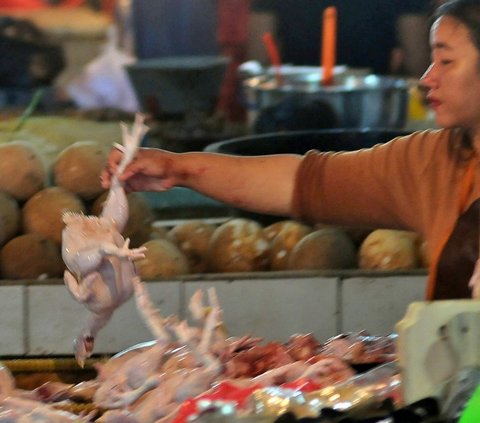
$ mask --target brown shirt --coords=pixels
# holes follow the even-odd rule
[[[465,174],[468,162],[455,160],[449,152],[448,143],[449,137],[456,136],[450,129],[442,129],[417,132],[368,149],[351,152],[322,152],[312,151],[306,154],[297,174],[293,203],[294,215],[308,221],[344,225],[411,230],[421,235],[428,242],[430,254],[439,242],[452,230],[459,215],[458,202],[461,181]],[[472,191],[467,202],[467,208],[480,194],[480,168],[476,165]]]

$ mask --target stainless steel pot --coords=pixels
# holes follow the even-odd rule
[[[326,87],[321,85],[321,72],[309,70],[304,72],[292,72],[283,76],[283,85],[279,86],[272,75],[265,75],[249,78],[243,81],[243,91],[247,109],[249,113],[249,123],[251,127],[262,112],[269,108],[275,107],[287,101],[303,104],[314,101],[321,102],[330,107],[336,118],[331,127],[350,128],[402,128],[406,124],[408,103],[408,81],[404,79],[371,74],[365,75],[346,72],[336,75],[334,85]]]

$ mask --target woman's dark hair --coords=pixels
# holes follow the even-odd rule
[[[433,14],[433,21],[443,16],[448,16],[455,19],[464,25],[468,29],[472,42],[480,53],[480,0],[450,0],[439,6]],[[462,130],[460,146],[454,145],[450,141],[450,149],[461,157],[465,158],[465,150],[473,154],[473,140],[471,134],[466,130]],[[458,147],[463,150],[463,154],[459,151]]]
[[[469,31],[472,41],[478,50],[480,51],[480,0],[451,0],[444,3],[437,8],[433,15],[433,19],[435,20],[443,16],[448,16],[454,18],[466,26]]]

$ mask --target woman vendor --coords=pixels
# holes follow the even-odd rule
[[[427,98],[436,115],[436,123],[443,129],[427,130],[396,138],[387,143],[354,152],[326,152],[310,151],[305,156],[282,154],[266,156],[246,157],[199,152],[174,153],[156,149],[141,149],[121,177],[127,189],[139,191],[161,191],[176,186],[188,187],[231,205],[253,211],[297,218],[310,222],[410,230],[416,232],[427,240],[432,261],[426,297],[430,299],[467,298],[480,291],[480,287],[475,288],[477,276],[472,277],[479,252],[480,202],[480,168],[479,163],[480,135],[480,0],[454,0],[445,3],[436,10],[430,32],[431,63],[421,80],[427,92]],[[121,151],[112,150],[108,165],[102,175],[103,186],[107,188],[121,156]]]

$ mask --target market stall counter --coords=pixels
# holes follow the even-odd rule
[[[395,324],[404,314],[409,303],[423,299],[427,276],[423,269],[403,272],[367,272],[363,271],[323,272],[318,271],[187,275],[168,280],[146,282],[155,304],[161,305],[164,315],[174,314],[187,317],[187,299],[199,288],[215,287],[225,311],[226,326],[232,335],[250,334],[269,340],[285,340],[294,333],[313,332],[320,340],[345,332],[365,330],[373,334],[383,335],[393,332]],[[3,280],[0,289],[0,308],[1,312],[0,327],[4,342],[0,346],[0,356],[72,355],[72,340],[80,330],[86,318],[85,309],[73,300],[61,280],[45,280],[13,281]],[[113,354],[134,344],[150,340],[152,336],[138,315],[133,298],[119,309],[115,316],[103,330],[96,343],[95,352],[99,354]]]

